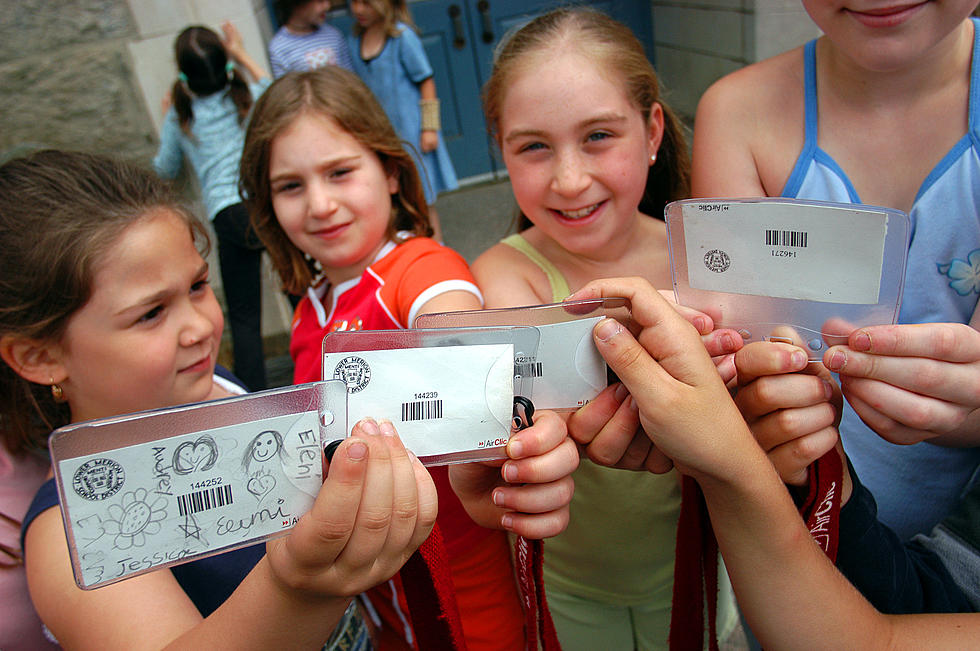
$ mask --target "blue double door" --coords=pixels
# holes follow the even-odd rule
[[[568,1],[544,0],[422,0],[409,3],[410,11],[421,33],[422,40],[433,69],[442,111],[442,133],[459,178],[473,180],[491,177],[503,167],[488,135],[481,104],[481,88],[491,73],[494,48],[509,31],[523,25],[535,16],[558,6],[567,6]],[[628,25],[643,43],[652,62],[651,5],[644,0],[607,0],[585,3]],[[352,20],[345,10],[336,13],[330,21],[348,34]]]

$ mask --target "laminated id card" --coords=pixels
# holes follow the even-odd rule
[[[80,588],[89,589],[154,570],[257,543],[288,531],[311,506],[322,484],[322,442],[344,436],[347,426],[345,383],[331,380],[190,405],[161,409],[74,424],[55,430],[50,440],[50,449],[75,578]]]
[[[427,314],[416,317],[415,328],[498,326],[508,325],[535,326],[539,332],[540,338],[536,355],[519,359],[518,368],[535,379],[531,397],[535,408],[559,410],[578,408],[591,400],[608,385],[607,365],[595,347],[592,332],[595,325],[604,317],[616,318],[625,324],[631,322],[629,301],[624,298],[600,298],[534,306]]]
[[[901,303],[909,234],[909,217],[899,210],[852,204],[765,198],[761,199],[693,199],[670,203],[665,209],[674,289],[678,303],[709,313],[717,326],[737,329],[747,342],[758,340],[796,341],[808,349],[811,360],[819,359],[827,346],[846,342],[849,333],[860,326],[894,323]]]
[[[365,417],[390,419],[404,444],[425,464],[432,465],[506,458],[505,447],[512,431],[515,395],[529,395],[532,379],[519,376],[515,371],[515,360],[534,355],[538,345],[538,332],[533,328],[342,331],[328,333],[323,340],[323,377],[344,380],[348,390],[348,414],[351,424]]]

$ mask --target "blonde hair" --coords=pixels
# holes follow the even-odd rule
[[[649,169],[644,196],[639,206],[640,212],[662,219],[665,205],[671,201],[688,197],[690,192],[690,160],[682,124],[663,100],[659,80],[640,43],[628,27],[600,12],[584,8],[567,8],[549,12],[534,19],[517,31],[499,47],[491,75],[483,90],[483,106],[490,134],[499,145],[499,126],[504,99],[514,77],[534,65],[532,54],[561,48],[579,51],[602,69],[616,74],[622,82],[626,96],[647,122],[654,104],[660,104],[664,117],[664,132],[656,161]],[[530,222],[523,217],[522,226],[530,226]]]
[[[364,1],[382,17],[383,32],[390,38],[397,37],[400,31],[396,23],[402,22],[418,33],[418,29],[412,19],[405,0],[366,0]],[[353,33],[357,36],[361,36],[365,30],[356,22],[352,26]]]
[[[279,223],[273,209],[270,182],[270,154],[273,140],[301,115],[311,114],[329,117],[363,146],[377,155],[386,171],[396,175],[399,190],[392,197],[392,215],[385,235],[390,239],[399,242],[398,231],[408,231],[417,236],[430,236],[432,232],[423,187],[414,163],[374,95],[355,74],[336,66],[327,66],[313,71],[290,73],[276,80],[257,101],[246,133],[240,171],[241,189],[254,228],[267,249],[286,290],[295,294],[302,293],[317,280],[319,273],[315,262],[291,242]]]

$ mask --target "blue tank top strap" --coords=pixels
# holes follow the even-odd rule
[[[780,196],[792,197],[796,196],[804,179],[811,160],[816,153],[818,133],[818,97],[817,92],[815,38],[804,45],[804,114],[805,142]]]
[[[971,61],[970,88],[968,114],[968,129],[971,138],[974,142],[974,146],[980,149],[980,19],[972,18],[974,33],[973,51]]]

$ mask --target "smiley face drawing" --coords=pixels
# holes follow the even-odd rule
[[[278,431],[272,430],[266,430],[259,433],[248,445],[243,456],[242,466],[247,474],[251,474],[251,467],[253,463],[263,464],[275,457],[280,457],[285,456],[282,436]]]

